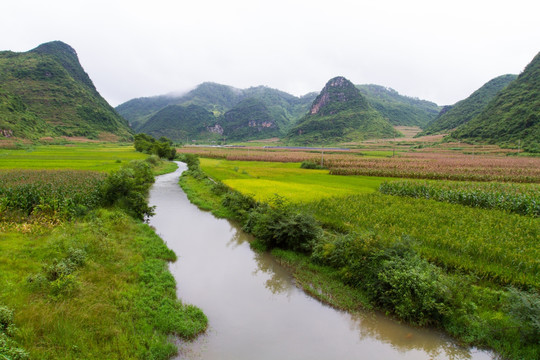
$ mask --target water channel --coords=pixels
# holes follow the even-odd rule
[[[491,354],[480,350],[463,348],[439,332],[427,329],[418,329],[402,325],[384,316],[369,312],[353,315],[333,309],[308,296],[296,287],[289,272],[276,263],[269,255],[254,253],[249,246],[250,237],[229,221],[215,218],[212,214],[200,210],[190,202],[178,184],[178,179],[182,171],[187,168],[181,162],[176,172],[158,177],[150,193],[150,205],[156,205],[156,215],[150,219],[150,223],[167,244],[178,256],[178,261],[169,266],[176,279],[178,296],[183,302],[193,304],[202,309],[209,319],[209,330],[193,342],[179,342],[179,359],[217,360],[270,359],[314,360],[345,359],[464,359],[478,360],[493,359]]]

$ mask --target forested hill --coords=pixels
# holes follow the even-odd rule
[[[509,74],[500,76],[491,80],[474,92],[467,98],[456,103],[451,108],[441,112],[424,130],[420,135],[426,135],[435,134],[452,130],[463,124],[467,123],[474,117],[481,113],[484,109],[495,96],[510,83],[516,79],[518,76]]]
[[[468,139],[485,142],[516,145],[520,145],[526,149],[540,151],[540,53],[538,53],[519,76],[504,89],[497,94],[481,113],[452,133],[453,138]]]
[[[287,140],[294,143],[310,144],[329,142],[356,141],[371,138],[393,137],[396,133],[389,121],[371,106],[367,100],[350,81],[343,77],[337,77],[328,81],[324,88],[313,102],[309,111],[288,134]]]
[[[213,113],[217,118],[247,99],[255,99],[262,102],[269,110],[275,122],[281,123],[285,119],[285,130],[307,111],[316,94],[308,94],[302,97],[297,97],[282,91],[262,86],[240,89],[210,82],[206,82],[199,85],[194,89],[183,95],[165,95],[147,98],[134,99],[120,105],[116,109],[122,116],[130,122],[135,130],[139,130],[143,124],[159,111],[169,105],[198,105]]]
[[[130,139],[132,135],[128,124],[99,94],[90,78],[80,64],[76,51],[68,45],[59,41],[55,41],[43,44],[32,50],[20,53],[5,51],[0,52],[0,131],[5,135],[23,138],[40,138],[46,136],[80,136],[95,139],[101,138],[112,139]]]
[[[437,116],[441,108],[436,104],[432,102],[402,95],[393,89],[378,85],[371,84],[357,85],[356,86],[371,105],[385,117],[389,120],[392,125],[400,126],[417,126],[422,128]]]

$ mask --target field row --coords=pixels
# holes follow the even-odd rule
[[[489,182],[478,183],[472,182],[424,181],[402,180],[382,183],[378,191],[385,194],[429,199],[475,207],[504,210],[523,215],[540,216],[540,185],[534,184],[520,184]]]
[[[196,154],[202,157],[235,161],[295,162],[310,161],[322,164],[334,175],[358,175],[388,177],[396,177],[468,181],[505,181],[529,183],[540,183],[540,158],[528,157],[519,157],[450,153],[411,152],[399,153],[393,158],[391,152],[349,151],[283,150],[263,148],[219,148],[186,147],[178,149],[178,152]]]

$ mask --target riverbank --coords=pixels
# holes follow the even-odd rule
[[[0,196],[0,219],[0,358],[15,359],[169,359],[179,351],[171,336],[190,340],[207,328],[207,319],[200,309],[177,300],[176,283],[168,268],[168,264],[177,260],[175,253],[169,249],[151,227],[137,218],[150,208],[142,202],[152,174],[138,172],[146,166],[143,162],[126,170],[118,169],[122,164],[107,160],[118,167],[112,181],[101,174],[86,192],[97,196],[103,180],[109,183],[106,187],[107,198],[111,203],[105,208],[88,201],[88,196],[80,200],[72,187],[86,179],[90,173],[67,170],[47,170],[47,182],[38,176],[31,177],[32,171],[10,170],[9,177],[24,175],[24,186],[10,188],[9,197]],[[43,193],[41,203],[33,204],[28,215],[20,200],[32,190],[40,189],[52,185],[55,191]],[[178,166],[173,163],[162,163],[157,159],[151,158],[145,163],[154,163],[154,172],[164,173],[174,171]],[[69,148],[64,153],[67,159],[63,162],[57,159],[62,168],[69,168]],[[138,205],[131,217],[123,208]],[[130,148],[125,147],[125,157],[134,156]],[[122,195],[119,189],[130,183],[128,191]],[[1,190],[9,189],[11,184],[4,182]],[[14,200],[13,191],[19,191],[19,200]],[[21,155],[31,158],[32,154],[21,151]],[[66,176],[79,177],[66,182]],[[58,173],[60,181],[51,181]]]
[[[535,314],[534,292],[520,291],[497,283],[486,278],[480,279],[454,269],[445,269],[429,263],[418,255],[410,239],[404,238],[393,245],[389,243],[384,247],[379,247],[384,243],[375,232],[357,233],[347,209],[356,212],[363,201],[369,200],[371,206],[388,206],[388,211],[393,212],[391,204],[412,203],[406,206],[434,207],[442,212],[457,211],[497,217],[499,213],[477,210],[467,210],[455,205],[435,204],[424,201],[411,201],[375,194],[352,197],[347,199],[332,199],[310,205],[302,204],[291,209],[294,213],[315,214],[318,222],[324,224],[324,236],[320,237],[310,252],[275,249],[271,252],[284,264],[292,268],[298,284],[317,298],[338,308],[353,311],[358,308],[374,307],[414,324],[433,326],[444,330],[466,344],[484,346],[494,349],[505,357],[518,359],[538,357],[540,351],[536,342],[534,325],[520,319],[519,309],[529,314]],[[265,215],[259,207],[241,194],[232,196],[230,190],[222,184],[210,181],[200,169],[194,169],[183,176],[180,183],[194,203],[205,204],[207,209],[220,216],[239,220],[245,224],[246,219],[252,222],[261,219],[266,220],[274,215]],[[527,233],[534,230],[535,220],[522,219],[517,216],[508,217],[523,224]],[[425,225],[413,223],[406,225],[416,229]],[[262,242],[256,241],[254,247],[259,248]],[[250,210],[258,207],[255,214]],[[357,204],[348,207],[343,204]],[[533,306],[528,313],[527,306]]]

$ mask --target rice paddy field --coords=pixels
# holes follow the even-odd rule
[[[200,163],[201,169],[211,177],[260,201],[266,201],[278,195],[294,202],[302,202],[315,200],[328,197],[349,195],[363,193],[371,193],[377,191],[381,183],[390,178],[362,176],[343,176],[339,177],[330,175],[328,170],[302,169],[299,163],[294,163],[250,161],[231,161],[216,159],[201,158]]]

